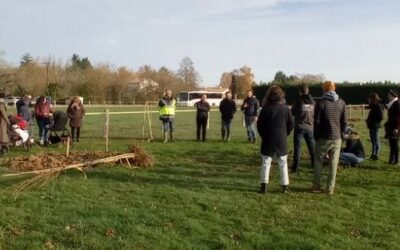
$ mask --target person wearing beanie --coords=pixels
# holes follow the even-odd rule
[[[321,99],[315,107],[314,120],[314,134],[316,142],[315,153],[314,177],[313,182],[312,192],[321,192],[321,187],[322,167],[324,159],[328,156],[329,162],[329,170],[326,188],[326,192],[331,195],[334,193],[337,168],[340,156],[342,142],[342,138],[345,133],[347,121],[346,112],[346,107],[345,102],[341,99],[335,91],[336,87],[334,83],[330,81],[325,81],[322,86],[324,92]]]
[[[385,126],[385,138],[389,139],[390,152],[389,161],[388,163],[392,165],[397,165],[399,161],[399,147],[398,142],[400,127],[400,107],[398,97],[398,92],[395,90],[389,90],[387,97],[389,101],[387,105],[388,111],[388,119],[384,126]]]

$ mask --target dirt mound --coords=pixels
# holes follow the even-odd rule
[[[68,158],[65,154],[53,153],[45,153],[10,159],[5,162],[5,166],[9,169],[13,171],[28,171],[39,170],[63,167],[68,165],[80,163],[109,157],[119,155],[122,153],[118,152],[109,152],[111,153],[103,152],[71,152]],[[148,154],[140,147],[134,143],[129,146],[129,153],[135,153],[136,157],[132,159],[129,159],[129,163],[134,166],[141,167],[145,168],[153,166],[154,162],[153,157]]]

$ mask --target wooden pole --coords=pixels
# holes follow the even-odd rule
[[[109,110],[108,107],[105,111],[105,115],[104,128],[104,135],[106,143],[106,152],[109,152]]]
[[[145,137],[145,126],[146,120],[147,104],[148,103],[146,100],[144,107],[143,117],[142,132],[142,138],[144,141]]]
[[[207,126],[207,130],[211,129],[210,128],[210,116],[211,112],[208,112]]]
[[[147,105],[148,122],[149,126],[149,133],[150,137],[149,140],[151,141],[153,140],[152,127],[151,114],[151,110],[150,105]]]
[[[362,106],[362,117],[364,117],[365,107],[363,103]]]
[[[68,136],[67,139],[66,153],[66,157],[69,157],[70,147],[70,136]]]
[[[349,118],[353,117],[352,116],[352,106],[353,105],[349,104]]]

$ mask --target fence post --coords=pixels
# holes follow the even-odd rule
[[[352,104],[349,104],[349,118],[353,117],[352,116]]]
[[[362,104],[362,117],[364,117],[364,115],[365,109],[364,104]]]
[[[109,111],[108,107],[105,111],[104,128],[104,135],[106,143],[106,152],[109,152]]]

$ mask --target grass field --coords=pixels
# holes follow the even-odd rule
[[[21,179],[0,179],[0,249],[208,249],[399,249],[400,240],[400,168],[384,164],[388,153],[388,144],[384,143],[380,162],[365,161],[361,167],[338,169],[336,195],[313,194],[308,191],[311,186],[311,171],[305,150],[300,175],[290,175],[290,192],[284,195],[279,192],[279,173],[275,166],[272,170],[270,192],[265,196],[257,194],[260,164],[259,145],[246,144],[245,130],[241,125],[241,117],[237,115],[234,122],[232,142],[224,143],[219,141],[219,114],[212,111],[208,141],[202,144],[195,141],[194,113],[178,113],[177,118],[176,143],[161,144],[161,127],[156,114],[153,115],[153,131],[157,140],[151,143],[142,141],[143,114],[111,115],[110,147],[112,151],[124,151],[134,139],[141,141],[141,145],[156,158],[156,165],[150,169],[99,168],[87,173],[87,180],[79,173],[73,171],[65,173],[45,187],[23,191],[17,198],[14,189]],[[104,150],[103,127],[103,116],[86,116],[81,143],[75,143],[74,151]],[[353,120],[362,136],[367,155],[371,150],[363,120],[359,112],[353,111]],[[44,148],[34,147],[30,153],[63,150],[55,147]],[[19,148],[14,148],[7,157],[30,154]]]

